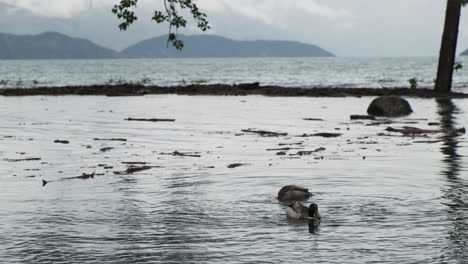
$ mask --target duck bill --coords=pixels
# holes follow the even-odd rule
[[[321,218],[321,216],[318,210],[317,210],[314,215],[314,217],[316,220],[320,220]]]

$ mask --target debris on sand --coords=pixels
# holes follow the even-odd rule
[[[303,149],[301,148],[294,148],[288,147],[284,147],[282,148],[278,148],[266,149],[266,151],[288,151],[292,149]]]
[[[174,156],[191,157],[200,157],[202,156],[198,153],[200,152],[193,152],[191,153],[187,152],[185,153],[177,151],[175,151],[171,153],[160,153],[160,155],[169,155]]]
[[[71,143],[67,140],[55,140],[54,143],[64,144],[68,144]]]
[[[352,120],[374,120],[377,118],[373,115],[351,115],[350,118]]]
[[[321,147],[314,150],[310,151],[299,151],[295,154],[290,154],[296,156],[301,156],[312,155],[312,154],[326,150],[326,148]]]
[[[121,162],[122,164],[129,165],[145,165],[149,162],[138,162],[132,161],[130,162]]]
[[[148,170],[154,168],[159,168],[159,166],[131,166],[126,169],[127,170],[121,171],[114,171],[114,174],[119,175],[123,175],[132,174],[134,173],[143,171]]]
[[[3,160],[9,162],[14,162],[29,161],[37,161],[42,159],[40,158],[32,158],[16,159],[10,159],[7,158]]]
[[[452,130],[440,129],[438,130],[422,129],[415,127],[413,127],[405,126],[401,128],[397,128],[387,127],[386,131],[400,133],[404,135],[413,135],[426,134],[445,133],[458,134],[462,134],[466,133],[465,128],[461,128]]]
[[[277,144],[280,146],[284,146],[299,145],[303,145],[303,142],[298,142],[294,143],[281,143]]]
[[[317,118],[303,118],[304,121],[325,121],[323,119]]]
[[[289,133],[284,133],[268,131],[264,130],[259,130],[248,128],[250,129],[244,129],[240,131],[247,133],[252,133],[257,134],[263,137],[272,137],[287,136],[288,134]]]
[[[89,174],[85,173],[82,173],[82,175],[73,177],[64,178],[64,180],[77,179],[87,179],[94,178],[95,174],[94,172]]]
[[[107,139],[101,138],[94,138],[95,141],[118,141],[125,142],[128,140],[124,138],[111,138]]]
[[[416,121],[400,121],[384,120],[380,120],[375,122],[373,122],[365,125],[367,126],[371,126],[388,125],[397,123],[400,124],[418,124],[418,122]]]
[[[151,122],[173,122],[177,121],[175,119],[155,118],[127,118],[126,121],[134,121]]]
[[[111,147],[103,147],[105,148],[101,148],[100,151],[103,152],[107,152],[115,148]]]
[[[413,141],[413,143],[418,143],[433,144],[443,142],[443,140],[429,140],[423,141],[425,140],[422,140],[418,141]]]
[[[298,136],[301,137],[320,137],[329,138],[338,137],[342,135],[342,133],[319,133],[311,134],[307,134],[303,133],[305,134]]]
[[[231,168],[236,168],[242,166],[249,165],[245,163],[234,163],[232,164],[227,165],[227,167],[233,169]]]
[[[73,177],[64,178],[57,180],[60,181],[68,180],[79,179],[87,179],[94,178],[95,174],[94,172],[89,174],[86,173],[82,173],[82,175]],[[42,179],[42,187],[43,187],[52,181],[49,181]]]

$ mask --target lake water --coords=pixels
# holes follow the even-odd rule
[[[96,60],[10,61],[0,60],[0,86],[11,87],[82,85],[100,84],[122,82],[140,82],[145,84],[166,85],[176,85],[196,83],[222,83],[227,84],[253,82],[259,82],[263,85],[277,85],[293,87],[409,87],[408,79],[416,78],[420,87],[433,87],[437,66],[437,58],[423,57],[414,58],[250,58],[228,59],[162,59],[132,60],[128,59],[112,60]],[[464,68],[454,74],[454,90],[464,90],[468,85],[468,68]],[[468,66],[468,56],[457,58],[464,65]]]
[[[468,258],[468,218],[467,137],[446,132],[408,138],[384,130],[388,127],[414,126],[429,129],[452,129],[466,125],[468,121],[466,100],[409,99],[416,113],[379,126],[372,121],[350,121],[349,114],[364,114],[371,98],[289,98],[254,96],[233,97],[164,95],[137,97],[69,96],[53,97],[0,97],[1,126],[0,131],[0,261],[8,263],[377,263],[465,263]],[[318,203],[323,221],[317,230],[309,230],[307,223],[288,220],[285,215],[286,206],[275,199],[280,186],[297,183],[310,188],[314,195],[309,201]],[[155,168],[132,174],[113,174],[128,168],[124,162],[146,162]],[[265,137],[241,131],[248,128],[287,132],[287,136]],[[152,118],[175,118],[176,122],[128,122],[127,117]],[[317,132],[343,133],[337,138],[298,137]],[[92,171],[97,174],[94,179],[68,179]],[[201,155],[196,157],[171,156],[174,151]],[[294,155],[301,150],[315,150],[319,152],[304,156]],[[276,155],[277,148],[292,147],[285,155]],[[235,80],[226,68],[220,67],[227,80]],[[99,141],[94,139],[121,138],[127,141]],[[242,167],[228,168],[231,163],[245,163]],[[324,121],[307,121],[302,118],[318,118]],[[55,140],[68,140],[69,144],[54,143]],[[44,187],[40,186],[42,178],[50,182]],[[41,160],[20,161],[29,157]]]

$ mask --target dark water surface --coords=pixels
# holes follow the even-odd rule
[[[0,262],[11,263],[288,263],[296,262],[320,263],[466,263],[468,248],[467,174],[465,160],[468,151],[466,136],[447,132],[407,138],[384,130],[388,127],[416,126],[420,128],[452,130],[467,124],[466,100],[409,99],[416,113],[408,117],[396,119],[391,124],[369,125],[374,121],[349,121],[350,114],[363,114],[372,98],[302,98],[169,96],[120,97],[0,97],[0,220]],[[308,224],[287,220],[284,206],[276,200],[276,192],[285,184],[307,185],[315,195],[309,200],[317,203],[323,218],[319,229],[310,234]],[[147,162],[156,168],[132,174],[115,175],[113,171],[123,171],[128,167],[121,162]],[[247,127],[289,133],[287,137],[266,137],[240,132]],[[154,123],[124,121],[128,117],[151,118],[175,118],[175,122]],[[341,137],[331,138],[297,136],[320,132],[343,133]],[[188,157],[165,155],[174,151],[196,153],[202,157]],[[290,155],[302,150],[315,150],[321,147],[326,149],[307,156]],[[68,178],[91,172],[102,174],[86,180]],[[269,150],[282,147],[296,148],[281,156]],[[124,138],[128,141],[97,141],[93,139]],[[231,169],[227,165],[241,162],[247,165]],[[56,139],[69,140],[69,144],[53,143]],[[302,118],[320,118],[324,121],[306,121]],[[40,158],[40,160],[14,161],[27,158]],[[42,178],[50,182],[41,188]],[[429,122],[439,122],[437,126],[429,126]],[[113,147],[108,151],[100,151],[106,147]]]

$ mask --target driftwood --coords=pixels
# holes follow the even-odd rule
[[[373,115],[351,115],[350,118],[352,120],[374,120],[377,118]]]
[[[414,127],[405,126],[401,128],[397,128],[387,127],[386,131],[402,133],[404,135],[409,135],[428,134],[445,133],[458,134],[462,134],[466,133],[465,128],[461,128],[452,130],[440,129],[435,130],[427,129],[422,129],[415,127]]]
[[[71,143],[67,140],[55,140],[54,143],[64,144],[68,144]]]
[[[135,121],[152,122],[174,122],[177,120],[173,119],[168,119],[152,118],[149,119],[145,118],[127,118],[126,121]]]
[[[104,147],[106,148],[101,148],[100,151],[103,152],[107,152],[115,148],[111,147]]]
[[[14,162],[29,161],[37,161],[42,159],[40,158],[32,158],[16,159],[10,159],[7,158],[3,160],[9,162]]]
[[[247,133],[251,133],[258,134],[263,137],[273,137],[286,136],[289,134],[287,133],[274,132],[262,130],[250,129],[244,129],[240,131]]]
[[[303,118],[303,120],[308,121],[325,121],[323,119],[317,118]]]
[[[58,181],[72,180],[75,179],[87,179],[94,178],[95,174],[94,172],[89,174],[86,173],[82,173],[82,175],[73,177],[69,177],[60,179]],[[46,185],[51,182],[43,179],[42,182],[42,187],[44,187]]]
[[[327,138],[338,137],[342,135],[341,133],[317,133],[313,134],[304,134],[299,137],[323,137]]]
[[[157,168],[160,166],[131,166],[126,169],[127,170],[121,171],[114,171],[114,174],[119,175],[124,175],[131,174],[142,171],[148,170],[153,168]]]
[[[125,142],[128,140],[124,138],[111,138],[107,139],[103,138],[94,138],[95,141],[120,141]]]
[[[247,165],[249,164],[241,163],[234,163],[232,164],[227,165],[228,168],[234,168]]]
[[[184,157],[201,157],[201,155],[196,152],[194,153],[185,153],[177,151],[175,151],[171,153],[159,153],[162,155],[181,156]]]
[[[292,155],[296,156],[301,156],[312,155],[314,153],[320,152],[326,150],[325,148],[321,147],[314,150],[308,151],[299,151],[295,154]]]

